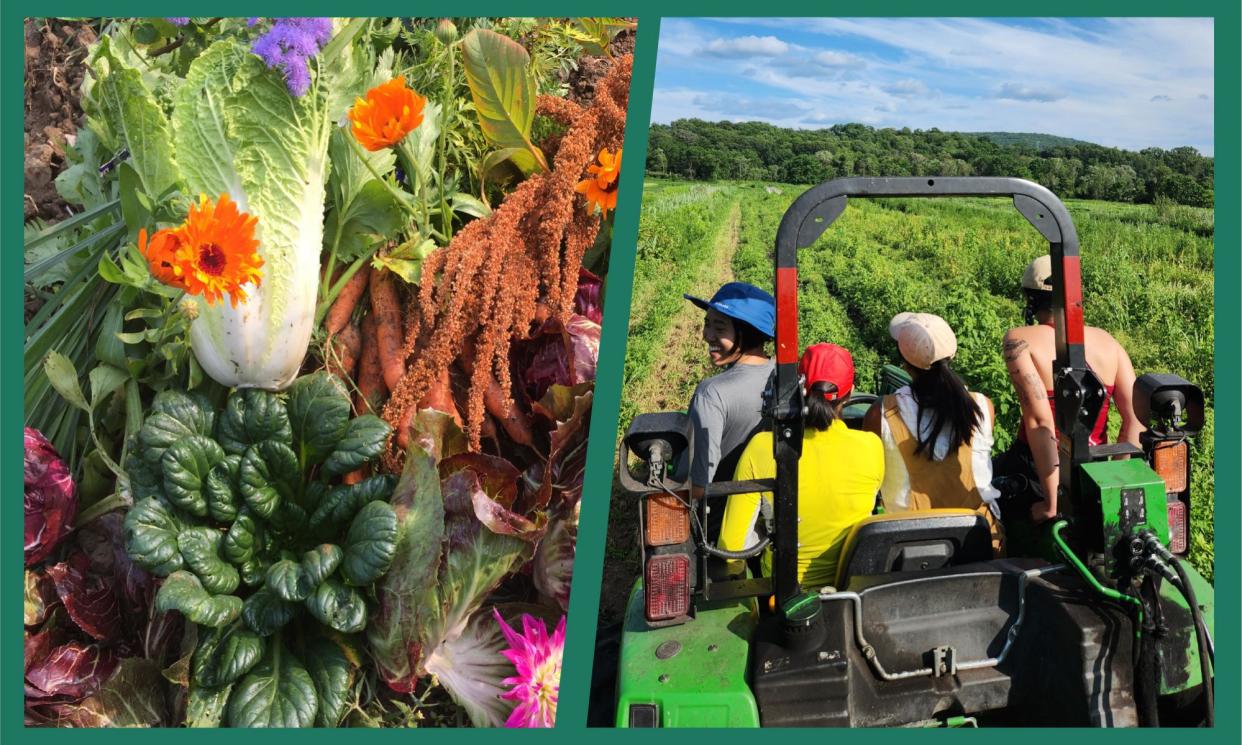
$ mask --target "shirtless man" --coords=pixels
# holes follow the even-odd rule
[[[1021,406],[1022,427],[1011,448],[997,459],[1012,468],[1015,463],[1025,464],[1028,474],[1036,477],[1045,497],[1031,506],[1030,516],[1035,523],[1043,522],[1057,514],[1058,460],[1057,436],[1053,412],[1053,363],[1056,357],[1052,309],[1052,265],[1050,257],[1046,255],[1031,261],[1022,279],[1029,325],[1010,329],[1004,337],[1003,356]],[[1135,374],[1127,351],[1107,331],[1087,325],[1084,343],[1088,366],[1100,380],[1108,394],[1090,438],[1092,446],[1107,442],[1107,419],[1110,400],[1121,415],[1121,426],[1116,441],[1137,445],[1143,428],[1135,415],[1132,396]]]

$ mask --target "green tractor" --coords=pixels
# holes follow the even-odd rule
[[[615,724],[620,727],[886,726],[1091,726],[1212,725],[1213,589],[1185,560],[1190,501],[1187,440],[1203,426],[1203,397],[1199,389],[1175,375],[1144,375],[1134,386],[1135,409],[1148,430],[1139,449],[1127,444],[1090,446],[1088,437],[1106,394],[1086,363],[1078,239],[1063,202],[1042,186],[1017,178],[940,178],[850,178],[822,184],[803,193],[784,214],[776,240],[776,368],[765,396],[764,414],[774,433],[775,479],[716,483],[693,505],[685,480],[689,422],[683,413],[648,413],[635,418],[619,448],[619,478],[639,508],[643,571],[629,599],[621,635],[617,674]],[[804,589],[797,580],[798,480],[803,404],[798,369],[797,250],[812,244],[846,208],[848,198],[1003,196],[1049,241],[1052,258],[1056,339],[1055,410],[1059,442],[1062,518],[1046,525],[1041,555],[992,558],[988,525],[972,511],[942,510],[875,515],[854,526],[843,547],[835,586]],[[702,532],[707,502],[757,490],[773,493],[766,538],[749,552],[726,552],[712,545]],[[723,561],[752,556],[769,546],[773,553],[772,577],[728,578]],[[864,399],[845,413],[858,419],[869,401]]]

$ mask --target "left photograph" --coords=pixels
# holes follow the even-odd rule
[[[566,624],[594,619],[566,619],[637,23],[622,18],[179,18],[25,19],[24,658],[25,725],[35,727],[554,727]]]

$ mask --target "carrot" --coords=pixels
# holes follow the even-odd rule
[[[405,371],[403,348],[403,329],[397,289],[389,272],[380,271],[375,273],[371,283],[371,301],[372,313],[376,316],[377,336],[379,355],[384,382],[390,391],[395,390]]]
[[[531,445],[533,440],[529,418],[505,394],[490,371],[487,371],[484,393],[484,407],[487,412],[496,418],[512,440],[518,444]],[[476,361],[477,350],[473,339],[465,339],[461,358],[462,368],[472,377]]]
[[[444,368],[433,381],[430,388],[417,405],[407,407],[397,427],[397,444],[403,450],[409,446],[410,430],[414,415],[419,411],[426,409],[433,409],[449,414],[458,426],[462,427],[462,420],[457,407],[453,400],[448,369]]]
[[[329,336],[340,333],[349,322],[354,310],[366,289],[371,271],[369,265],[363,265],[342,288],[325,317],[324,326]]]
[[[361,354],[357,377],[358,391],[355,398],[356,415],[378,412],[388,391],[382,374],[379,353],[376,319],[374,313],[368,313],[363,319],[361,327]]]
[[[342,476],[342,484],[351,485],[359,483],[366,478],[367,467],[363,467],[347,473]]]
[[[356,324],[350,323],[338,334],[328,339],[328,358],[325,363],[329,371],[343,380],[348,384],[354,373],[361,347],[361,336],[359,328]]]

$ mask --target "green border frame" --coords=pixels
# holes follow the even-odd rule
[[[792,0],[767,8],[736,0],[598,0],[594,3],[568,0],[476,0],[464,8],[370,0],[244,3],[228,0],[211,4],[211,15],[338,13],[346,9],[357,15],[425,14],[462,9],[476,15],[626,15],[640,18],[626,142],[631,165],[623,175],[615,227],[587,473],[566,645],[558,728],[552,733],[511,733],[497,736],[573,742],[584,735],[595,638],[595,610],[599,595],[614,448],[643,172],[632,164],[644,163],[660,16],[765,15],[916,16],[987,16],[1014,9],[976,0],[942,0],[934,5],[913,0],[884,0],[870,4],[820,3]],[[1239,211],[1240,190],[1242,58],[1239,49],[1240,11],[1237,0],[1192,0],[1176,6],[1153,0],[1055,0],[1024,9],[1022,16],[1194,16],[1215,18],[1215,77],[1216,247],[1216,409],[1224,424],[1217,431],[1218,452],[1239,453],[1239,358],[1242,305],[1235,287],[1242,272]],[[165,736],[105,730],[83,735],[67,730],[28,729],[23,726],[20,676],[22,654],[18,592],[22,582],[16,485],[22,464],[20,430],[23,413],[14,396],[0,412],[0,463],[9,498],[3,500],[0,566],[0,735],[6,742],[88,740],[120,743],[126,739]],[[0,256],[0,281],[4,289],[0,333],[5,348],[15,348],[24,336],[21,295],[22,230],[17,209],[25,186],[19,171],[23,111],[15,92],[23,89],[22,9],[10,1],[0,14],[0,78],[5,94],[0,105],[3,128],[0,161],[7,166],[0,181],[0,205],[4,205],[0,242],[7,248]],[[1239,678],[1239,543],[1218,543],[1216,561],[1217,610],[1224,632],[1217,639],[1223,671],[1218,679],[1217,729],[1180,735],[1196,741],[1237,742],[1242,729]],[[178,10],[165,3],[55,1],[38,5],[41,15],[160,15]],[[1227,457],[1216,462],[1217,494],[1239,494],[1241,460]],[[899,730],[834,732],[842,738],[893,741],[914,737],[982,737],[977,733],[908,735]],[[229,734],[256,743],[267,737],[298,737],[323,742],[336,735],[330,731],[264,733],[244,731]],[[1237,528],[1242,514],[1239,500],[1217,500],[1218,527]],[[443,730],[444,734],[418,735],[481,742],[495,735],[475,730]],[[1161,732],[1100,732],[1094,737],[1163,741]],[[22,386],[21,368],[7,364],[0,373],[5,390]],[[1009,738],[1034,743],[1047,739],[1049,732],[1025,729],[1006,731]],[[741,742],[752,734],[714,731],[710,737]],[[806,742],[818,741],[824,732],[796,732],[785,735]],[[593,730],[589,737],[627,738],[623,731]],[[393,729],[361,737],[391,738],[411,736]],[[195,739],[219,737],[210,731],[183,733]],[[671,733],[652,733],[657,738],[680,737]]]

